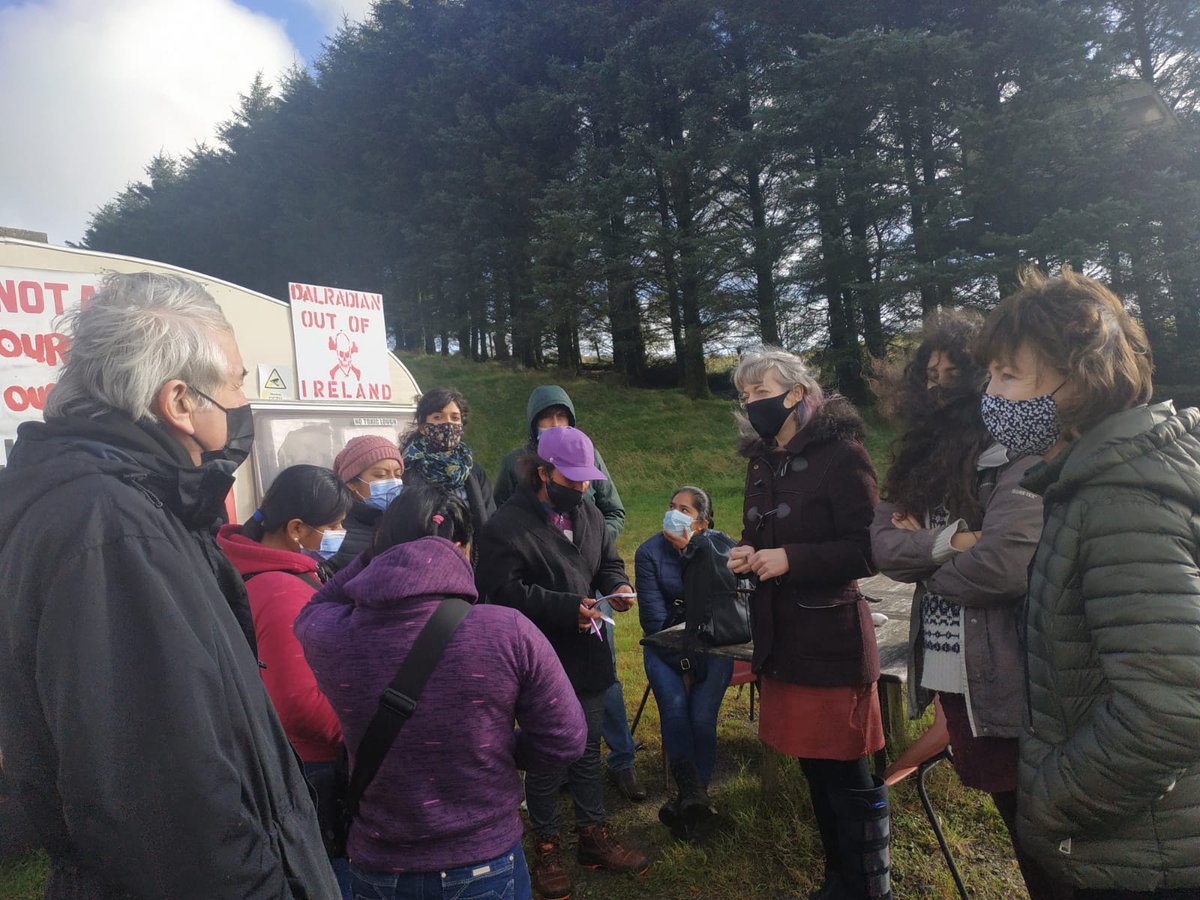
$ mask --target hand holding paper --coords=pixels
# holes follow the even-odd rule
[[[637,596],[630,585],[622,585],[613,593],[597,598],[597,602],[608,601],[613,610],[619,612],[623,612],[629,610],[634,604]]]

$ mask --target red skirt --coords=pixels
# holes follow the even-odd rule
[[[837,687],[816,687],[792,684],[760,674],[760,739],[777,752],[795,757],[816,759],[855,760],[882,749],[884,745],[883,727],[876,685]]]

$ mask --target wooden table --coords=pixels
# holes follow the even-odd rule
[[[871,601],[871,611],[883,613],[889,620],[875,629],[880,659],[879,697],[885,736],[885,748],[876,755],[875,765],[878,772],[886,768],[888,751],[897,754],[904,744],[906,713],[906,691],[909,624],[913,586],[899,583],[880,575],[860,581],[859,587]],[[682,649],[684,624],[644,637],[643,643],[676,652]],[[753,642],[714,648],[700,644],[697,651],[710,655],[750,662],[753,655]]]

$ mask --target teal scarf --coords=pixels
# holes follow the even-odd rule
[[[427,437],[422,435],[417,437],[403,452],[403,461],[406,468],[411,467],[424,481],[444,486],[450,489],[459,489],[465,485],[470,475],[473,464],[473,455],[471,449],[461,442],[451,451],[436,450],[431,448]]]

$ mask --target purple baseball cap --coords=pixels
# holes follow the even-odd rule
[[[584,432],[574,427],[553,427],[543,432],[538,439],[538,456],[553,464],[564,476],[572,481],[585,481],[608,480],[606,475],[595,465],[595,452],[592,442]]]

